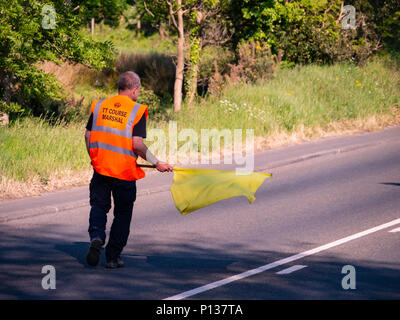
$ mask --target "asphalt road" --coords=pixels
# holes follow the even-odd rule
[[[170,192],[165,188],[173,176],[152,175],[143,186],[159,188],[159,192],[138,196],[135,205],[130,238],[123,255],[126,267],[114,270],[105,269],[104,252],[99,267],[86,266],[85,257],[89,244],[87,232],[89,205],[82,205],[68,210],[2,222],[0,226],[0,299],[233,299],[400,299],[400,127],[380,132],[352,137],[330,139],[319,142],[264,152],[256,157],[256,167],[273,173],[273,178],[265,181],[256,194],[256,200],[251,206],[243,196],[225,200],[182,217],[174,206]],[[43,265],[53,265],[56,271],[56,290],[43,290],[41,283],[44,276],[41,272]],[[342,286],[342,269],[346,264],[354,267],[356,288],[345,290]],[[29,210],[29,198],[19,201],[0,203],[0,213],[17,206],[19,211]],[[87,196],[87,189],[74,190],[83,198]],[[63,192],[55,194],[53,201],[61,201]],[[72,202],[71,191],[65,191],[65,198]],[[284,161],[296,153],[298,161]],[[40,199],[32,198],[32,206],[36,206]],[[109,213],[108,229],[111,223],[112,212]],[[347,152],[329,152],[329,150],[344,150]]]

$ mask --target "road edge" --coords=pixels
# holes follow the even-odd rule
[[[83,207],[89,205],[89,199],[69,202],[56,205],[46,206],[31,209],[27,210],[10,212],[10,215],[4,216],[0,216],[0,223],[6,223],[12,221],[25,219],[45,215],[54,214]],[[277,168],[325,156],[340,154],[378,145],[385,142],[379,141],[378,142],[364,143],[341,148],[334,148],[287,159],[271,163],[267,166],[260,166],[255,168],[254,171],[266,171]],[[170,185],[165,185],[157,188],[144,189],[137,192],[137,197],[142,197],[157,193],[170,191]]]

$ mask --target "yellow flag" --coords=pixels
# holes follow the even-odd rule
[[[251,204],[255,199],[254,194],[266,178],[273,176],[269,173],[254,172],[244,175],[240,175],[233,171],[212,170],[204,169],[180,168],[175,167],[174,172],[173,183],[171,187],[171,191],[176,207],[183,215],[221,200],[237,196],[245,196]]]

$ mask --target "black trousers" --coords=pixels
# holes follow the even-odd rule
[[[95,170],[90,183],[90,203],[91,207],[89,221],[89,227],[88,231],[91,239],[100,238],[105,244],[106,236],[106,232],[107,214],[111,208],[111,193],[114,201],[114,217],[111,228],[108,243],[105,249],[106,258],[107,262],[116,260],[126,245],[129,235],[134,202],[136,199],[136,181],[126,181],[106,176],[100,175]]]

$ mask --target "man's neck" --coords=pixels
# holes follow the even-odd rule
[[[123,92],[120,92],[117,94],[125,96],[132,100],[133,101],[135,100],[133,99],[132,99],[131,95],[128,93],[121,91]]]

